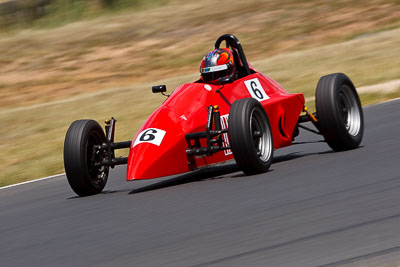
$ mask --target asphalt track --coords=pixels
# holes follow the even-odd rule
[[[302,132],[297,145],[276,151],[271,171],[265,174],[246,177],[233,164],[208,170],[200,173],[156,180],[126,182],[123,168],[114,169],[104,194],[82,198],[76,197],[67,184],[64,176],[0,190],[0,266],[343,266],[365,266],[383,264],[398,266],[400,259],[400,100],[390,102],[364,109],[366,122],[365,135],[361,147],[352,151],[333,153],[319,136]]]

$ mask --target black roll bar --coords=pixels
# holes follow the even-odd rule
[[[241,72],[239,69],[239,72],[244,73],[241,75],[246,76],[251,74],[251,73],[247,60],[240,42],[237,37],[232,34],[222,34],[216,41],[214,47],[215,49],[220,48],[221,43],[224,41],[226,42],[226,46],[227,48],[231,47],[235,49],[237,51],[239,59],[242,64],[242,65],[238,64],[239,62],[235,63],[237,64],[237,68],[241,67]]]

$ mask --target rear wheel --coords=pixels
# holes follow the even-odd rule
[[[349,78],[344,73],[336,73],[321,77],[318,83],[316,91],[316,107],[318,118],[318,126],[326,141],[331,148],[336,151],[340,151],[352,149],[358,147],[362,139],[364,126],[363,113],[359,97],[353,84]]]
[[[229,115],[229,119],[228,123],[229,127],[228,134],[233,155],[238,165],[244,173],[249,175],[267,172],[272,162],[273,154],[273,142],[271,129],[267,115],[261,104],[256,100],[252,98],[247,98],[235,101],[232,106]]]
[[[86,196],[100,193],[105,186],[108,178],[109,168],[108,166],[102,166],[98,165],[103,159],[102,150],[95,147],[102,145],[105,141],[105,135],[100,125],[95,120],[79,120],[72,123],[67,132],[64,145],[64,165],[68,181],[74,192],[81,196]]]

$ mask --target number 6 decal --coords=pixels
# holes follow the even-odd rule
[[[258,79],[259,78],[255,78],[250,80],[244,81],[244,82],[251,96],[257,100],[261,102],[261,101],[269,99],[269,97],[266,93]]]
[[[160,129],[152,128],[148,128],[139,133],[132,147],[132,148],[137,145],[141,143],[150,143],[155,145],[160,146],[161,143],[166,133],[166,131]]]

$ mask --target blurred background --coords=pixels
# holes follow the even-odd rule
[[[190,82],[198,78],[199,64],[204,54],[212,49],[216,38],[225,33],[231,33],[237,36],[242,44],[248,59],[255,68],[276,80],[291,92],[304,92],[308,105],[313,109],[315,88],[320,76],[335,72],[344,72],[352,79],[359,91],[364,106],[400,96],[400,0],[311,1],[291,0],[276,1],[264,0],[237,1],[233,0],[212,1],[168,0],[0,0],[0,186],[64,172],[62,156],[65,133],[71,122],[77,119],[94,119],[101,122],[112,116],[118,118],[116,140],[130,140],[149,114],[164,100],[163,96],[151,94],[151,85],[165,84],[170,92],[180,84]]]

